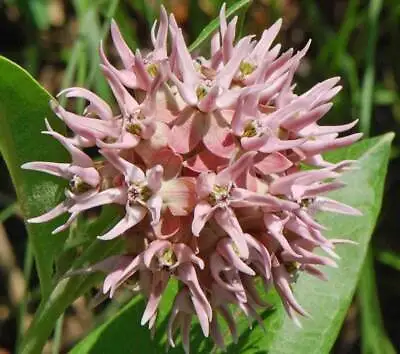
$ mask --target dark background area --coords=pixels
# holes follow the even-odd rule
[[[343,124],[360,117],[364,103],[365,75],[370,70],[375,70],[375,80],[372,91],[373,107],[369,129],[363,130],[372,137],[390,131],[398,133],[400,125],[400,0],[367,0],[255,0],[248,9],[242,32],[259,34],[281,16],[284,21],[283,29],[278,38],[284,49],[292,47],[298,50],[312,37],[312,46],[300,69],[297,79],[301,91],[326,78],[339,75],[344,88],[324,123]],[[62,88],[70,86],[88,86],[106,99],[111,96],[103,80],[98,77],[97,45],[108,29],[109,19],[114,16],[132,48],[148,46],[150,27],[158,14],[159,2],[131,0],[71,0],[0,0],[0,54],[20,64],[54,95]],[[375,274],[367,271],[362,274],[368,285],[358,289],[371,299],[367,306],[361,306],[356,295],[333,351],[337,353],[385,353],[368,345],[372,333],[377,333],[384,341],[390,340],[394,348],[400,351],[400,239],[398,234],[400,213],[400,141],[397,133],[393,145],[382,210],[372,242],[372,255]],[[0,157],[0,353],[14,352],[17,333],[28,326],[40,298],[36,273],[27,271],[27,236],[6,166]],[[217,16],[222,1],[205,0],[163,1],[169,11],[174,12],[178,22],[185,29],[187,38],[190,43],[208,22]],[[94,316],[87,308],[85,299],[78,299],[64,319],[62,346],[63,350],[83,336]],[[375,321],[361,326],[363,315],[367,312],[372,313]],[[22,303],[27,304],[28,311],[21,321],[17,321]],[[45,350],[51,353],[51,340]]]

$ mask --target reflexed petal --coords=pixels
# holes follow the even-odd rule
[[[161,165],[157,165],[152,168],[148,170],[147,170],[146,174],[147,180],[148,185],[153,192],[157,192],[161,187],[162,181],[163,172],[163,168]]]
[[[145,180],[145,175],[143,171],[139,168],[133,164],[124,159],[117,155],[117,153],[111,150],[101,150],[100,153],[118,170],[125,176],[127,182],[137,182]]]
[[[159,193],[163,200],[164,206],[168,207],[173,215],[178,216],[182,216],[186,215],[192,211],[196,202],[195,182],[193,178],[187,177],[181,177],[176,179],[172,179],[168,181],[164,181],[161,189]]]
[[[217,209],[214,214],[214,217],[219,226],[231,237],[233,241],[236,245],[239,253],[242,258],[247,259],[249,255],[249,250],[246,242],[243,236],[243,232],[241,227],[233,211],[229,208],[224,208],[222,209]]]
[[[255,160],[255,166],[258,171],[265,175],[268,175],[272,173],[277,173],[285,171],[291,167],[293,163],[280,153],[276,152],[267,155],[261,154],[256,155]]]
[[[216,183],[216,177],[215,173],[209,172],[211,173],[203,173],[198,176],[196,184],[196,192],[199,198],[203,199],[208,197],[213,190],[214,186]]]
[[[201,232],[208,220],[210,220],[214,213],[214,210],[207,202],[201,201],[196,206],[194,210],[194,214],[192,226],[192,231],[195,236],[199,236]]]
[[[347,205],[331,199],[329,198],[319,196],[312,205],[311,207],[319,210],[344,214],[357,216],[361,216],[362,214],[360,211],[354,208]]]
[[[70,209],[70,212],[79,212],[93,208],[99,206],[107,204],[117,203],[122,205],[126,203],[126,188],[111,188],[103,191],[94,195],[84,199],[76,202]]]
[[[111,109],[109,105],[105,101],[95,94],[88,90],[84,88],[76,87],[73,87],[62,90],[57,96],[58,97],[64,95],[68,98],[83,98],[89,101],[90,105],[86,107],[85,111],[94,113],[100,117],[100,118],[105,120],[109,120],[113,119],[113,114]]]
[[[69,163],[65,163],[45,162],[36,161],[34,162],[29,162],[22,165],[21,168],[29,170],[31,170],[43,172],[59,177],[66,178],[64,179],[69,179],[73,176],[69,169],[70,165]]]
[[[132,69],[133,64],[134,60],[134,56],[132,52],[129,47],[124,40],[117,24],[113,19],[111,22],[111,34],[114,45],[126,69]]]
[[[217,156],[210,152],[205,148],[194,156],[185,160],[183,163],[184,166],[192,171],[200,173],[202,172],[215,171],[221,167],[225,167],[229,163],[228,159]]]
[[[146,209],[140,206],[133,206],[128,208],[125,217],[118,222],[111,230],[106,233],[102,235],[97,237],[102,240],[108,240],[113,239],[121,235],[126,231],[137,224],[143,219],[146,214]]]
[[[176,152],[184,154],[189,152],[195,148],[201,140],[204,135],[204,131],[206,127],[205,122],[206,118],[206,114],[201,112],[190,109],[185,109],[175,122],[171,130],[170,135],[169,144]]]
[[[151,224],[153,225],[157,224],[160,220],[161,212],[161,208],[163,204],[163,201],[160,195],[153,195],[146,203],[148,209],[149,209],[151,216],[152,219]]]
[[[27,220],[28,223],[40,223],[49,221],[55,218],[68,211],[69,207],[67,202],[63,201],[51,210],[40,216],[34,217]]]
[[[203,137],[203,142],[207,149],[214,154],[218,156],[223,158],[227,158],[231,157],[233,153],[236,148],[235,140],[233,135],[227,125],[222,119],[219,115],[209,113],[209,116],[207,117],[208,125],[207,130]]]
[[[238,160],[217,174],[216,183],[220,185],[227,185],[232,182],[235,182],[237,178],[245,172],[253,163],[254,158],[257,152],[247,152],[241,156]]]

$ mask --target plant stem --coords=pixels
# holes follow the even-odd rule
[[[379,302],[376,285],[373,253],[370,245],[361,274],[358,290],[358,297],[361,310],[361,331],[362,353],[395,353],[390,341],[385,333],[382,320]],[[361,90],[360,123],[360,129],[364,134],[365,137],[369,136],[371,127],[371,121],[373,109],[373,96],[375,80],[375,57],[376,45],[379,27],[378,21],[383,2],[382,0],[370,0],[368,16],[368,40],[366,52],[366,67]]]
[[[60,352],[62,337],[62,333],[64,318],[64,313],[62,313],[58,319],[56,324],[53,342],[52,350],[52,354],[57,354]]]
[[[365,136],[369,136],[370,132],[373,103],[373,95],[375,79],[375,57],[376,45],[379,27],[378,21],[382,6],[383,0],[370,0],[368,16],[368,39],[366,53],[366,69],[364,75],[361,93],[360,120],[360,129],[364,134]]]
[[[6,220],[17,212],[18,207],[18,203],[16,202],[14,202],[0,212],[0,223],[2,223],[6,221]]]
[[[33,252],[31,243],[28,239],[27,246],[24,261],[24,267],[23,271],[25,282],[24,296],[19,306],[18,312],[17,325],[17,340],[16,344],[17,352],[20,353],[20,348],[22,341],[23,336],[24,338],[24,317],[26,313],[27,306],[28,300],[28,292],[30,279],[34,262]]]

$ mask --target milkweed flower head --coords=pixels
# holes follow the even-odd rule
[[[28,221],[34,223],[46,222],[66,212],[70,218],[53,233],[67,229],[83,211],[112,203],[121,210],[121,219],[98,238],[104,242],[119,237],[125,238],[129,246],[124,254],[108,258],[83,270],[87,272],[101,271],[106,274],[102,291],[111,297],[120,288],[128,284],[148,300],[141,323],[154,331],[160,302],[169,281],[174,278],[180,285],[168,320],[168,344],[175,346],[176,331],[180,328],[184,350],[189,353],[189,335],[192,318],[197,317],[205,337],[211,336],[219,347],[225,347],[219,324],[220,318],[226,322],[234,339],[239,335],[229,305],[235,305],[248,317],[262,323],[258,311],[267,306],[256,282],[276,289],[289,316],[299,324],[297,316],[308,314],[295,299],[291,286],[301,271],[326,280],[320,266],[337,267],[335,245],[347,241],[327,239],[323,234],[326,228],[315,220],[315,214],[320,211],[359,215],[358,210],[326,197],[325,193],[345,186],[338,179],[342,172],[353,168],[355,161],[344,161],[334,164],[324,161],[322,153],[352,144],[360,138],[361,134],[339,135],[355,126],[356,121],[340,126],[323,126],[318,123],[332,107],[331,101],[341,89],[338,78],[332,78],[317,84],[305,93],[296,92],[294,76],[311,43],[296,52],[291,49],[282,53],[280,44],[273,44],[281,26],[281,19],[264,31],[258,40],[253,36],[235,39],[237,17],[228,22],[223,5],[220,14],[220,26],[212,38],[209,58],[192,56],[174,17],[161,8],[160,21],[154,24],[151,33],[153,50],[144,55],[138,50],[132,51],[125,42],[115,22],[111,24],[111,37],[121,63],[111,63],[101,45],[100,51],[101,69],[115,97],[115,108],[85,88],[68,88],[59,94],[69,99],[81,98],[88,102],[83,113],[70,112],[54,100],[50,106],[72,133],[68,137],[55,132],[47,121],[45,134],[52,136],[67,149],[71,156],[71,162],[27,162],[22,168],[45,172],[69,180],[64,201],[46,213]],[[99,157],[94,162],[85,151],[88,147],[97,150]],[[301,170],[301,164],[311,165],[313,169]],[[319,247],[326,255],[313,253]]]

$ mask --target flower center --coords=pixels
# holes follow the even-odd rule
[[[166,248],[160,256],[159,254],[158,260],[160,268],[168,268],[168,269],[174,265],[177,261],[176,255],[175,254],[171,248]]]
[[[247,123],[244,129],[244,131],[242,135],[242,137],[253,137],[257,135],[257,129],[253,121]]]
[[[84,181],[80,176],[76,175],[75,175],[70,179],[69,183],[69,187],[71,192],[75,194],[80,194],[84,193],[88,191],[93,187],[91,186],[85,182]]]
[[[200,100],[205,97],[208,93],[210,89],[210,88],[214,86],[215,82],[214,80],[206,79],[204,80],[203,80],[201,84],[197,86],[196,91],[197,98]]]
[[[257,67],[256,65],[251,63],[247,61],[242,60],[239,67],[241,74],[244,76],[248,75],[254,72],[254,71]]]
[[[130,122],[128,124],[127,122],[126,128],[125,128],[127,132],[131,133],[131,134],[140,136],[142,129],[140,125],[136,123]]]
[[[129,115],[127,118],[127,122],[125,126],[125,130],[131,134],[140,136],[142,132],[142,128],[140,124],[139,125],[139,121],[144,119],[145,118],[142,112],[138,111],[133,114]]]
[[[284,266],[286,270],[289,274],[290,276],[290,280],[294,283],[296,282],[299,276],[299,272],[300,270],[301,264],[297,262],[286,262],[285,261]]]
[[[307,199],[302,199],[299,204],[300,204],[301,207],[306,208],[310,206],[314,201],[314,199],[312,198],[305,198]]]
[[[222,206],[228,204],[230,197],[230,192],[232,187],[231,185],[223,186],[218,185],[214,185],[213,190],[210,194],[209,193],[208,200],[209,204],[213,206],[218,205]]]
[[[158,68],[157,64],[153,63],[151,63],[147,65],[146,69],[148,73],[151,77],[155,77],[158,73]]]
[[[137,204],[143,204],[149,200],[152,195],[152,192],[150,188],[146,185],[141,184],[141,183],[134,182],[129,185],[128,190],[128,202],[130,206]]]

